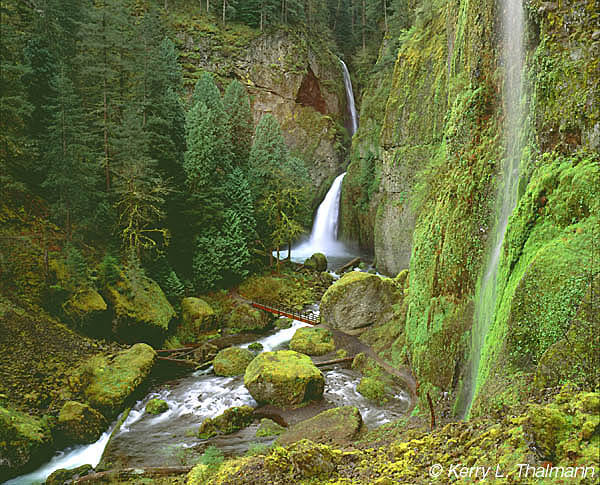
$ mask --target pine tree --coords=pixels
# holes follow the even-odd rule
[[[48,128],[48,133],[45,143],[47,150],[44,154],[44,164],[47,170],[43,186],[46,190],[46,195],[50,202],[53,216],[65,229],[70,240],[73,222],[85,223],[94,212],[98,198],[96,189],[97,173],[93,164],[94,156],[85,142],[87,130],[85,118],[80,99],[71,80],[63,66],[52,82],[52,88],[56,94],[53,104],[46,107],[53,115]]]
[[[249,98],[245,89],[239,81],[235,80],[230,83],[225,92],[223,102],[227,118],[227,124],[232,144],[233,160],[234,164],[243,167],[247,166],[249,154],[252,142],[253,127],[253,118]]]
[[[226,192],[227,196],[227,206],[236,212],[239,218],[240,228],[244,236],[245,241],[248,247],[252,246],[256,237],[256,222],[254,216],[254,209],[250,187],[247,178],[244,173],[239,167],[235,167],[228,177]]]

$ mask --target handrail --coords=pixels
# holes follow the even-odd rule
[[[279,306],[272,303],[261,300],[254,301],[251,301],[251,305],[254,307],[267,312],[281,316],[287,316],[300,321],[314,325],[320,323],[320,315],[316,315],[311,312],[300,312],[294,309]]]

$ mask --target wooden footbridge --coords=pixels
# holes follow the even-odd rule
[[[289,308],[282,307],[281,305],[260,301],[251,301],[250,303],[253,307],[278,316],[282,316],[313,325],[318,325],[320,322],[320,315],[309,311],[299,311]]]

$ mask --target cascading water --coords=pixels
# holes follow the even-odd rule
[[[329,259],[338,257],[344,258],[352,255],[341,241],[337,239],[338,231],[339,209],[341,194],[342,182],[346,173],[344,172],[336,178],[318,209],[309,239],[292,249],[292,260],[302,261],[316,252],[324,253]],[[340,59],[342,69],[350,120],[350,134],[352,137],[358,128],[358,118],[355,105],[351,79],[346,64]],[[284,252],[282,257],[286,257],[288,253]]]
[[[486,337],[495,317],[498,269],[501,252],[509,217],[517,204],[522,145],[521,136],[523,121],[522,98],[523,94],[524,40],[524,13],[521,0],[502,0],[502,19],[503,33],[502,58],[504,69],[503,101],[505,118],[504,125],[505,153],[502,169],[502,177],[496,200],[496,217],[494,230],[484,272],[479,284],[476,300],[475,317],[472,333],[470,366],[461,397],[463,417],[468,417],[473,400],[478,390],[480,363]]]

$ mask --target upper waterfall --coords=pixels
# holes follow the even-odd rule
[[[358,118],[355,106],[353,91],[350,75],[346,65],[343,60],[340,60],[342,67],[345,88],[348,106],[351,122],[351,131],[350,135],[353,136],[356,132],[358,128]]]

